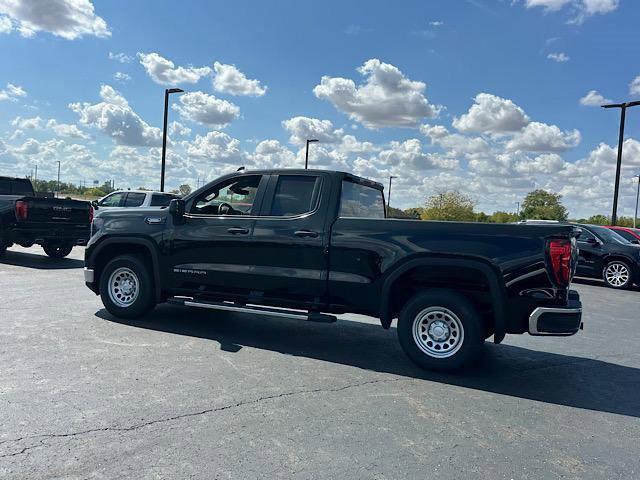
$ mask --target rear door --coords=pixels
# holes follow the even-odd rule
[[[329,226],[327,222],[330,199],[331,177],[320,172],[298,173],[272,175],[267,190],[263,207],[255,223],[253,233],[253,243],[248,254],[256,284],[253,295],[274,298],[286,298],[288,302],[297,301],[303,304],[317,304],[323,301],[326,291],[328,248],[328,234]]]

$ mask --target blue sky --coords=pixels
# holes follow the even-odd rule
[[[322,140],[312,149],[311,162],[323,168],[347,169],[383,182],[391,174],[397,177],[393,204],[404,207],[420,205],[429,193],[453,187],[471,195],[484,211],[512,210],[529,190],[539,187],[562,193],[574,216],[610,211],[619,112],[596,107],[606,99],[617,101],[640,98],[640,47],[634,22],[640,13],[640,4],[627,0],[488,0],[368,2],[293,2],[151,2],[68,0],[32,1],[0,0],[0,172],[25,176],[38,164],[39,176],[53,178],[58,159],[63,163],[63,178],[74,182],[114,179],[119,187],[157,187],[163,92],[166,87],[179,86],[189,93],[172,98],[169,156],[168,185],[196,184],[197,177],[211,179],[242,164],[251,167],[300,166],[303,139],[315,135]],[[640,169],[640,108],[628,112],[621,204],[623,214],[632,214],[635,198],[632,178]]]

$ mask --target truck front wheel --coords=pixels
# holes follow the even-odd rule
[[[400,344],[410,359],[424,369],[444,371],[454,370],[469,364],[480,354],[484,340],[482,320],[474,307],[466,298],[453,292],[444,290],[437,290],[417,294],[410,299],[400,313],[397,330]]]
[[[101,272],[100,279],[100,294],[102,302],[109,313],[120,318],[138,318],[151,311],[156,305],[152,278],[149,269],[141,259],[135,256],[123,255],[110,260]]]
[[[54,244],[48,243],[43,245],[43,249],[47,256],[54,258],[63,258],[69,255],[73,248],[73,244]]]

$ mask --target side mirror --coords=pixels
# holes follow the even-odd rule
[[[586,239],[586,243],[588,243],[594,245],[598,245],[601,243],[595,238],[591,238],[593,237]]]
[[[95,211],[96,210],[100,207],[99,206],[98,201],[97,200],[93,200],[92,202],[91,200],[91,204]]]
[[[181,199],[171,199],[169,206],[169,212],[173,217],[175,222],[183,219],[185,212],[185,202]]]
[[[636,239],[634,239],[630,241],[632,244],[640,244],[640,240]]]

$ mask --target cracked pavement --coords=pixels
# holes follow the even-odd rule
[[[122,321],[111,317],[82,282],[82,249],[77,247],[67,260],[50,260],[37,247],[25,249],[12,247],[0,265],[0,479],[233,478],[324,478],[552,479],[638,478],[640,472],[637,444],[640,432],[640,291],[611,291],[592,282],[576,284],[585,305],[585,330],[571,338],[539,338],[509,335],[502,346],[487,345],[486,354],[477,367],[456,375],[431,374],[412,366],[399,348],[394,329],[385,332],[372,318],[344,314],[336,324],[312,324],[298,321],[162,306],[141,321]]]

